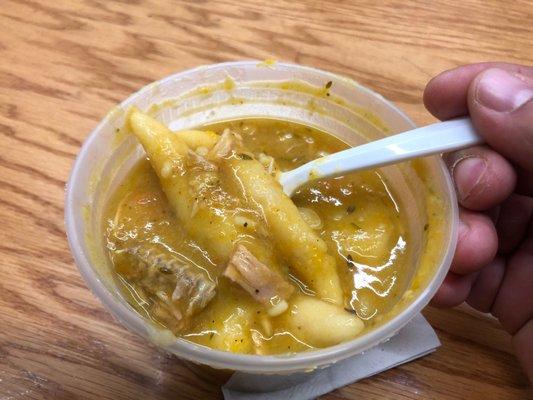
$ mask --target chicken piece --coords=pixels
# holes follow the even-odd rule
[[[282,276],[262,263],[243,245],[238,245],[232,255],[223,274],[232,281],[238,284],[250,294],[256,300],[264,304],[274,305],[274,307],[282,301],[286,300],[290,297],[294,290],[293,286],[284,280]]]
[[[204,157],[189,149],[188,153],[189,159],[187,165],[190,168],[195,168],[201,171],[216,171],[218,170],[217,166],[205,159]]]
[[[208,278],[202,270],[188,264],[183,263],[175,257],[152,248],[148,248],[144,246],[135,246],[124,251],[137,260],[139,269],[143,270],[145,274],[141,284],[151,290],[168,286],[168,282],[175,280],[175,285],[171,295],[167,295],[164,290],[160,290],[155,294],[158,298],[172,313],[182,326],[186,324],[185,319],[189,318],[204,308],[214,296],[216,292],[216,284]]]
[[[208,154],[208,158],[212,159],[216,159],[228,156],[230,152],[234,149],[235,145],[235,141],[236,137],[233,135],[229,129],[225,129],[219,139],[214,145]]]

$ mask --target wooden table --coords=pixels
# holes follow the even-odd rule
[[[533,64],[533,3],[529,1],[451,1],[433,2],[391,1],[387,2],[247,1],[194,2],[122,1],[113,3],[102,0],[67,1],[1,0],[0,11],[0,399],[220,399],[220,388],[191,373],[178,359],[160,353],[116,323],[85,286],[73,262],[66,243],[63,220],[64,185],[75,156],[87,135],[114,105],[144,85],[172,73],[199,65],[230,60],[271,58],[314,66],[350,76],[394,101],[420,125],[434,121],[422,106],[421,97],[425,82],[439,71],[465,63],[491,59]],[[523,399],[531,396],[525,379],[511,351],[509,338],[494,320],[463,308],[443,311],[429,308],[425,312],[444,344],[435,354],[330,393],[324,399]]]

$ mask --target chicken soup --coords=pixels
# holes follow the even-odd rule
[[[247,119],[222,122],[195,130],[174,132],[136,108],[129,111],[125,129],[138,139],[147,154],[126,177],[109,201],[105,215],[105,237],[110,261],[124,295],[132,306],[147,319],[170,330],[178,337],[219,350],[251,354],[280,354],[330,346],[353,339],[375,326],[400,298],[407,285],[411,248],[402,209],[383,177],[377,171],[367,171],[334,178],[313,180],[288,197],[277,180],[279,174],[322,156],[345,149],[347,145],[334,136],[305,125],[275,119]]]

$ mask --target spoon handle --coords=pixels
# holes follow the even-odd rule
[[[307,181],[317,178],[331,177],[359,170],[396,163],[406,160],[470,147],[484,142],[482,138],[476,133],[469,118],[465,117],[434,124],[415,129],[368,143],[333,154],[314,160],[295,169],[281,174],[280,181],[286,194],[291,195],[294,190]]]

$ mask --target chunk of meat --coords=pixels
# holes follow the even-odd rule
[[[140,268],[144,273],[143,283],[150,289],[167,287],[170,280],[170,289],[173,285],[172,295],[168,296],[164,291],[158,291],[157,296],[178,320],[189,318],[204,308],[214,296],[216,292],[216,284],[208,278],[204,272],[193,266],[182,262],[172,255],[144,246],[137,246],[126,249],[126,252],[136,259]],[[180,325],[184,325],[186,321],[181,321]]]
[[[187,164],[187,166],[191,168],[195,168],[202,171],[217,171],[217,166],[207,160],[207,159],[196,152],[189,149],[188,154],[189,158]]]
[[[207,157],[214,160],[228,156],[235,147],[236,145],[240,145],[241,138],[234,133],[229,130],[230,129],[225,129],[220,137],[220,138],[209,152]]]
[[[238,284],[250,294],[256,300],[264,304],[271,304],[271,299],[285,300],[289,298],[295,289],[278,273],[272,270],[262,263],[243,245],[238,245],[231,256],[223,275]]]

